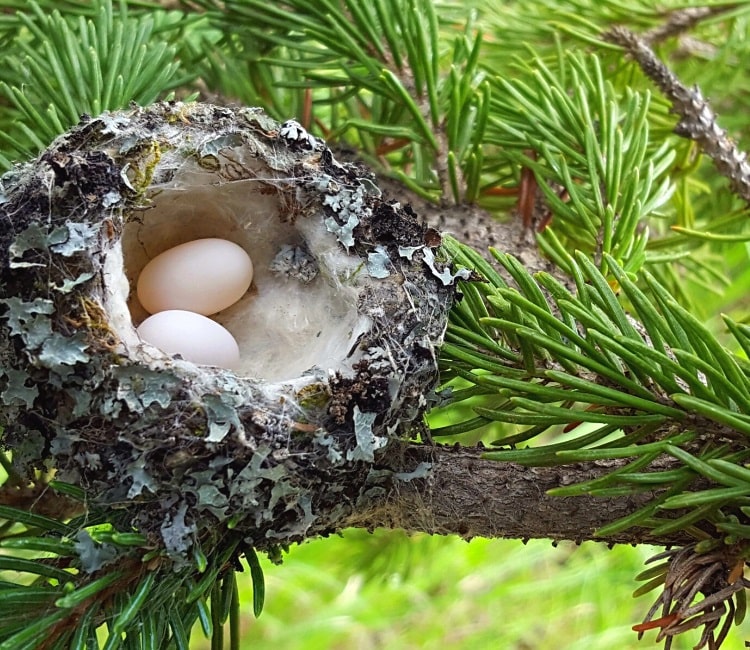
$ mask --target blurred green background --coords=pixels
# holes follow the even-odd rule
[[[264,562],[266,582],[266,606],[259,619],[253,618],[250,575],[239,575],[243,633],[242,650],[404,650],[419,649],[474,650],[494,649],[523,650],[615,650],[633,648],[647,650],[663,646],[655,642],[657,631],[649,631],[640,642],[630,626],[641,621],[652,602],[652,594],[633,599],[632,592],[639,585],[634,580],[648,558],[662,549],[647,547],[606,546],[594,543],[553,545],[547,540],[474,540],[468,543],[456,537],[408,536],[401,532],[348,530],[343,536],[313,541],[291,549],[280,567]],[[734,628],[723,650],[745,649],[743,638],[750,638],[750,624],[746,621],[741,628]],[[695,631],[673,641],[672,650],[687,650],[697,643],[698,635]],[[209,650],[211,646],[196,627],[191,648]]]

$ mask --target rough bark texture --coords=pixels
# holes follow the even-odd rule
[[[399,477],[386,492],[363,504],[344,524],[352,526],[398,528],[435,534],[456,534],[467,539],[475,537],[538,538],[576,541],[595,540],[611,543],[646,543],[666,545],[691,542],[692,538],[683,531],[655,538],[648,529],[634,528],[606,537],[596,536],[595,531],[604,525],[631,514],[654,498],[655,491],[611,499],[586,496],[554,497],[547,494],[548,490],[600,477],[622,466],[625,461],[600,461],[552,467],[525,467],[515,463],[490,461],[480,458],[485,449],[450,446],[392,444],[379,462]],[[652,469],[661,470],[674,466],[674,461],[665,460],[655,463]]]
[[[718,171],[728,179],[733,192],[746,201],[750,201],[750,165],[747,161],[747,152],[742,151],[719,124],[717,117],[698,87],[688,88],[677,77],[656,55],[648,43],[651,39],[659,37],[659,33],[648,35],[645,40],[624,27],[615,27],[603,35],[606,39],[623,47],[635,60],[647,76],[653,81],[672,104],[671,111],[680,117],[680,121],[675,128],[675,133],[695,141],[713,161]],[[704,18],[700,11],[694,16],[685,15],[686,23]]]

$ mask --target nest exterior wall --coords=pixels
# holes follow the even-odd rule
[[[257,109],[233,109],[201,104],[164,103],[88,119],[55,141],[38,159],[3,176],[0,198],[0,421],[4,443],[23,476],[43,467],[56,469],[58,478],[84,486],[94,501],[123,505],[132,526],[158,536],[174,555],[185,553],[197,533],[219,522],[229,524],[259,550],[332,531],[386,476],[373,468],[389,440],[406,436],[418,424],[438,375],[434,348],[441,343],[455,279],[439,251],[439,235],[421,225],[408,206],[385,202],[368,171],[354,164],[339,164],[325,145],[292,122],[279,125]],[[216,223],[207,230],[237,226],[226,238],[243,241],[246,223],[231,216],[247,185],[289,232],[293,232],[319,267],[326,291],[356,316],[354,332],[331,328],[334,367],[313,366],[294,376],[267,378],[196,365],[155,352],[138,339],[131,318],[138,315],[129,292],[136,272],[142,265],[129,241],[139,232],[154,236],[157,221],[148,229],[150,210],[156,215],[164,198],[193,190],[215,200]],[[223,194],[234,197],[228,207],[221,204]]]

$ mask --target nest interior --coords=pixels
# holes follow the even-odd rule
[[[354,275],[362,269],[361,260],[342,254],[334,239],[329,248],[310,253],[302,224],[297,229],[295,206],[288,203],[282,188],[278,190],[257,179],[245,179],[232,182],[216,182],[214,172],[197,169],[185,182],[184,167],[172,181],[149,190],[149,208],[125,225],[121,242],[124,267],[129,295],[123,295],[124,283],[112,282],[110,299],[114,302],[125,300],[133,325],[138,325],[147,315],[132,288],[145,264],[162,252],[174,246],[201,238],[217,237],[237,243],[251,256],[255,271],[253,285],[240,301],[212,317],[231,332],[241,348],[241,363],[236,374],[274,382],[293,379],[314,368],[350,368],[355,359],[347,357],[357,337],[368,328],[367,318],[357,312],[357,291],[352,282]],[[313,214],[299,219],[317,219]],[[184,166],[197,166],[190,160]]]

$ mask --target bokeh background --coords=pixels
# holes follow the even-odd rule
[[[312,541],[291,549],[280,567],[263,561],[266,581],[266,605],[260,619],[253,618],[250,574],[238,576],[242,603],[242,650],[496,650],[650,650],[663,646],[655,641],[657,631],[646,632],[640,643],[631,626],[641,621],[652,602],[652,593],[634,599],[635,576],[643,570],[645,560],[662,549],[650,547],[606,546],[594,543],[553,545],[549,540],[474,540],[468,543],[456,537],[409,536],[399,531],[377,531],[373,534],[350,529],[341,536]],[[745,649],[744,638],[750,638],[750,623],[746,621],[741,628],[734,629],[723,650]],[[698,640],[697,632],[674,640],[672,650],[689,650]],[[196,627],[191,645],[197,650],[210,650],[211,645]]]

